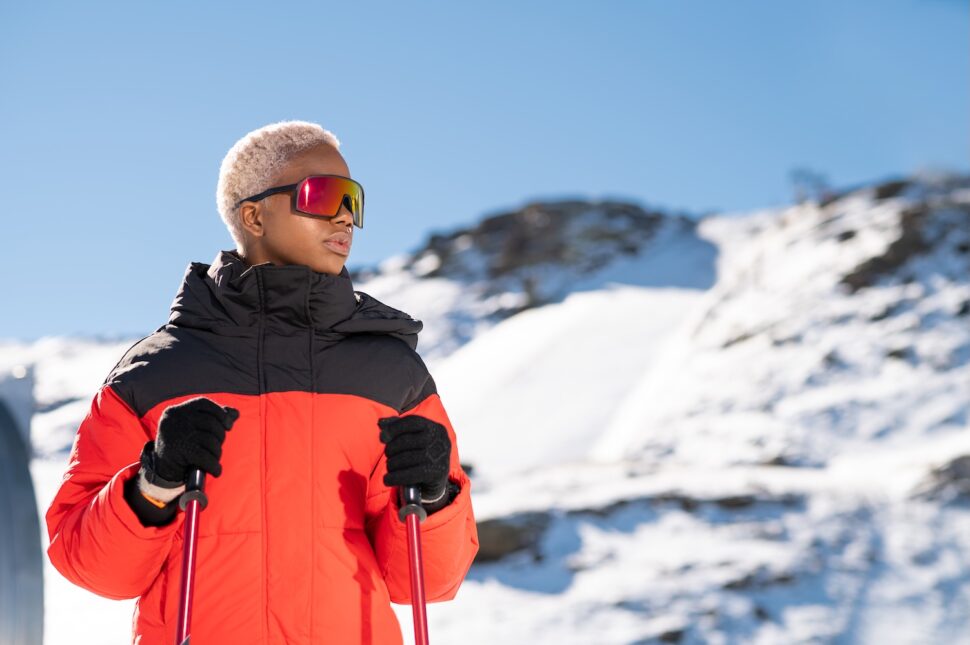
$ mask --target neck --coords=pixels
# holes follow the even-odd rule
[[[234,250],[230,251],[248,267],[269,263],[274,266],[291,266],[293,263],[273,257],[262,248],[263,247],[241,247]],[[344,274],[344,266],[340,266],[335,270],[328,270],[318,267],[310,267],[312,271],[325,275],[336,276],[340,276]],[[303,264],[308,267],[310,263],[295,263],[297,264]]]
[[[241,246],[232,252],[243,261],[247,266],[251,266],[268,262],[279,265],[280,263],[272,261],[261,247]]]

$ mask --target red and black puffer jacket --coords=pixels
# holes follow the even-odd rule
[[[346,269],[336,276],[316,272],[304,265],[247,265],[235,251],[220,251],[212,264],[190,263],[166,324],[131,347],[104,380],[77,432],[64,479],[46,514],[51,562],[69,581],[111,599],[137,598],[131,642],[143,645],[166,645],[175,641],[183,544],[183,512],[165,526],[145,526],[125,500],[124,483],[138,475],[141,448],[156,435],[159,416],[169,406],[200,395],[241,412],[223,444],[221,477],[207,477],[208,507],[201,513],[192,622],[193,642],[214,645],[247,643],[301,645],[324,643],[402,644],[402,631],[390,603],[410,604],[409,564],[405,526],[398,517],[399,496],[382,482],[387,469],[377,419],[388,416],[421,415],[445,425],[453,444],[449,473],[454,499],[420,524],[427,602],[453,600],[478,551],[478,537],[470,496],[472,484],[460,465],[456,436],[426,366],[415,350],[422,323],[362,292],[355,292]]]

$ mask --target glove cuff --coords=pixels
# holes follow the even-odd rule
[[[460,486],[449,479],[445,481],[442,493],[437,497],[432,500],[426,499],[422,492],[421,504],[429,515],[451,504],[460,492]]]
[[[159,476],[156,461],[155,444],[154,440],[149,440],[144,446],[140,458],[141,467],[140,472],[140,485],[142,480],[148,485],[162,489],[176,489],[184,486],[185,482],[168,480]],[[161,499],[160,495],[152,494],[152,496]]]
[[[441,486],[431,490],[427,494],[423,489],[421,492],[420,502],[423,504],[434,504],[444,498],[448,491],[447,480],[440,485]]]

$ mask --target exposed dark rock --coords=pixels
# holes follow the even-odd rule
[[[838,351],[833,349],[824,356],[822,361],[826,370],[842,369],[848,366],[847,364],[841,356]]]
[[[734,345],[748,340],[754,336],[754,334],[750,332],[745,332],[729,339],[723,343],[721,347],[726,349]]]
[[[792,574],[787,572],[772,574],[767,571],[763,566],[758,568],[737,579],[729,581],[721,586],[725,589],[736,590],[770,587],[769,586],[789,584],[793,582],[795,578]]]
[[[472,226],[431,234],[426,243],[412,254],[407,263],[411,266],[430,258],[436,266],[422,273],[426,277],[445,277],[470,280],[491,280],[504,277],[525,279],[533,268],[544,266],[569,266],[582,272],[591,271],[615,259],[616,255],[637,254],[664,221],[675,221],[686,228],[696,227],[695,219],[680,215],[646,210],[636,204],[609,200],[600,201],[562,200],[529,203],[519,209],[488,215]],[[351,279],[364,280],[376,274],[376,268],[351,270]]]
[[[611,603],[611,606],[617,608],[638,613],[645,613],[649,611],[650,607],[649,603],[642,600],[634,600],[622,599]]]
[[[900,234],[881,255],[870,258],[845,275],[841,281],[851,293],[873,285],[881,279],[895,275],[896,281],[903,284],[917,281],[921,276],[914,265],[908,265],[905,270],[899,270],[916,257],[932,251],[939,251],[945,254],[951,253],[958,258],[962,258],[967,254],[960,249],[970,245],[970,209],[964,203],[927,199],[900,212]],[[951,279],[965,280],[970,268],[960,261],[952,261],[946,264],[939,264],[930,270],[942,273]]]
[[[567,200],[558,202],[538,202],[529,204],[519,210],[499,213],[482,219],[476,226],[431,236],[426,246],[415,254],[416,260],[432,252],[440,259],[438,267],[428,273],[428,277],[443,276],[492,279],[520,272],[526,268],[547,264],[577,266],[590,271],[612,259],[615,253],[634,254],[652,234],[664,218],[660,212],[648,212],[633,204],[609,201],[598,203]],[[466,260],[462,252],[473,247],[484,266]],[[482,268],[485,275],[475,275]],[[597,216],[589,217],[595,209]]]
[[[829,189],[823,199],[819,200],[819,206],[823,208],[834,202],[839,200],[853,193],[866,189],[871,186],[874,190],[873,195],[875,199],[880,200],[898,196],[912,183],[910,180],[900,179],[892,179],[880,183],[874,184],[861,183],[837,189]]]
[[[877,185],[874,188],[874,197],[878,200],[896,197],[911,184],[906,180],[891,180]]]
[[[750,507],[760,503],[765,504],[781,504],[785,506],[791,506],[799,503],[803,499],[796,495],[767,496],[763,497],[747,494],[708,498],[696,497],[677,492],[668,492],[649,497],[632,500],[620,500],[604,507],[592,509],[577,509],[568,511],[567,515],[591,514],[600,517],[606,517],[633,503],[647,501],[653,504],[676,504],[684,511],[691,512],[695,511],[705,504],[710,504],[727,510],[738,510]]]
[[[679,505],[682,510],[689,512],[695,511],[701,503],[695,498],[680,494],[674,493],[669,493],[667,494],[658,495],[652,498],[654,501],[662,503],[674,503]]]
[[[477,563],[495,561],[516,552],[526,550],[538,551],[538,542],[550,521],[550,516],[545,513],[525,513],[503,518],[495,518],[478,522],[479,551],[475,559]]]
[[[896,348],[889,351],[885,354],[889,358],[893,358],[901,360],[907,360],[911,355],[911,350],[907,347],[902,348]]]
[[[539,561],[542,557],[539,547],[539,542],[553,519],[553,513],[559,510],[547,512],[527,512],[499,518],[493,518],[478,522],[480,549],[475,561],[480,563],[495,561],[517,552],[532,551],[534,561]],[[675,504],[685,511],[694,512],[706,505],[730,511],[737,511],[750,508],[758,504],[780,505],[790,507],[803,502],[803,496],[788,494],[777,496],[759,496],[747,494],[708,498],[699,498],[676,492],[672,492],[640,498],[617,500],[605,506],[567,510],[562,514],[567,517],[593,516],[599,518],[606,518],[635,504],[664,505]],[[646,521],[649,511],[645,505],[644,516]]]
[[[758,500],[752,495],[737,495],[714,499],[712,502],[723,508],[734,509],[745,508],[753,505]]]
[[[885,308],[880,312],[873,315],[868,319],[872,322],[877,322],[888,318],[897,314],[904,306],[904,302],[899,302]]]
[[[761,465],[774,466],[788,466],[792,465],[788,458],[781,454],[779,454],[769,459],[762,462],[761,461]]]
[[[571,509],[565,512],[567,516],[584,515],[592,515],[598,517],[608,517],[616,512],[624,509],[635,501],[643,501],[642,499],[638,500],[632,500],[620,499],[605,506],[585,509]]]
[[[883,254],[868,259],[842,278],[841,282],[849,287],[849,291],[853,293],[863,288],[872,286],[880,278],[900,267],[913,256],[928,250],[920,227],[930,211],[925,205],[902,211],[900,224],[902,229],[899,237],[891,243]]]
[[[694,238],[701,248],[708,247],[712,281],[714,273],[715,246],[697,237],[697,219],[686,215],[646,209],[634,203],[606,200],[600,201],[562,200],[529,203],[519,209],[494,213],[469,226],[431,234],[423,245],[403,259],[402,269],[422,278],[443,278],[464,284],[477,301],[488,301],[488,318],[494,323],[532,308],[560,301],[569,293],[572,284],[623,257],[647,252],[646,248],[662,229],[669,227],[670,233],[684,239]],[[381,274],[380,267],[349,269],[351,279],[356,283],[364,283]],[[691,272],[683,278],[695,288],[700,272]],[[631,275],[631,281],[650,280],[651,275]],[[455,335],[459,343],[469,340],[462,331]],[[670,286],[680,286],[677,275],[672,275]],[[489,302],[492,296],[511,296]]]
[[[658,637],[659,640],[664,643],[680,643],[685,633],[683,629],[675,629],[663,632]]]
[[[634,641],[630,641],[629,645],[655,645],[658,643],[681,643],[687,632],[683,629],[671,629],[663,632],[658,635],[640,639]]]
[[[949,502],[970,502],[970,455],[963,455],[954,458],[941,466],[934,468],[923,482],[916,489],[915,496],[924,498],[937,499]]]

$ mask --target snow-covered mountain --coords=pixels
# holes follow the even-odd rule
[[[692,218],[616,203],[536,203],[430,239],[422,248],[354,275],[356,287],[425,321],[418,349],[428,362],[458,435],[458,449],[471,474],[482,552],[454,602],[429,604],[430,634],[439,643],[970,643],[970,177],[922,176],[853,187],[818,203]],[[56,339],[0,345],[0,369],[28,365],[36,378],[32,465],[42,513],[58,483],[72,435],[102,378],[133,340]],[[130,623],[131,605],[102,599],[68,585],[48,566],[47,643],[123,641]],[[395,606],[406,634],[410,632],[410,607]]]
[[[523,311],[561,302],[570,292],[598,290],[615,281],[634,286],[697,289],[709,288],[714,280],[715,247],[698,236],[695,221],[684,215],[645,210],[636,205],[609,201],[599,202],[532,202],[517,210],[487,216],[473,226],[434,235],[417,251],[389,258],[378,267],[355,271],[352,276],[359,289],[411,311],[425,323],[418,349],[429,364],[446,356],[497,323]]]

